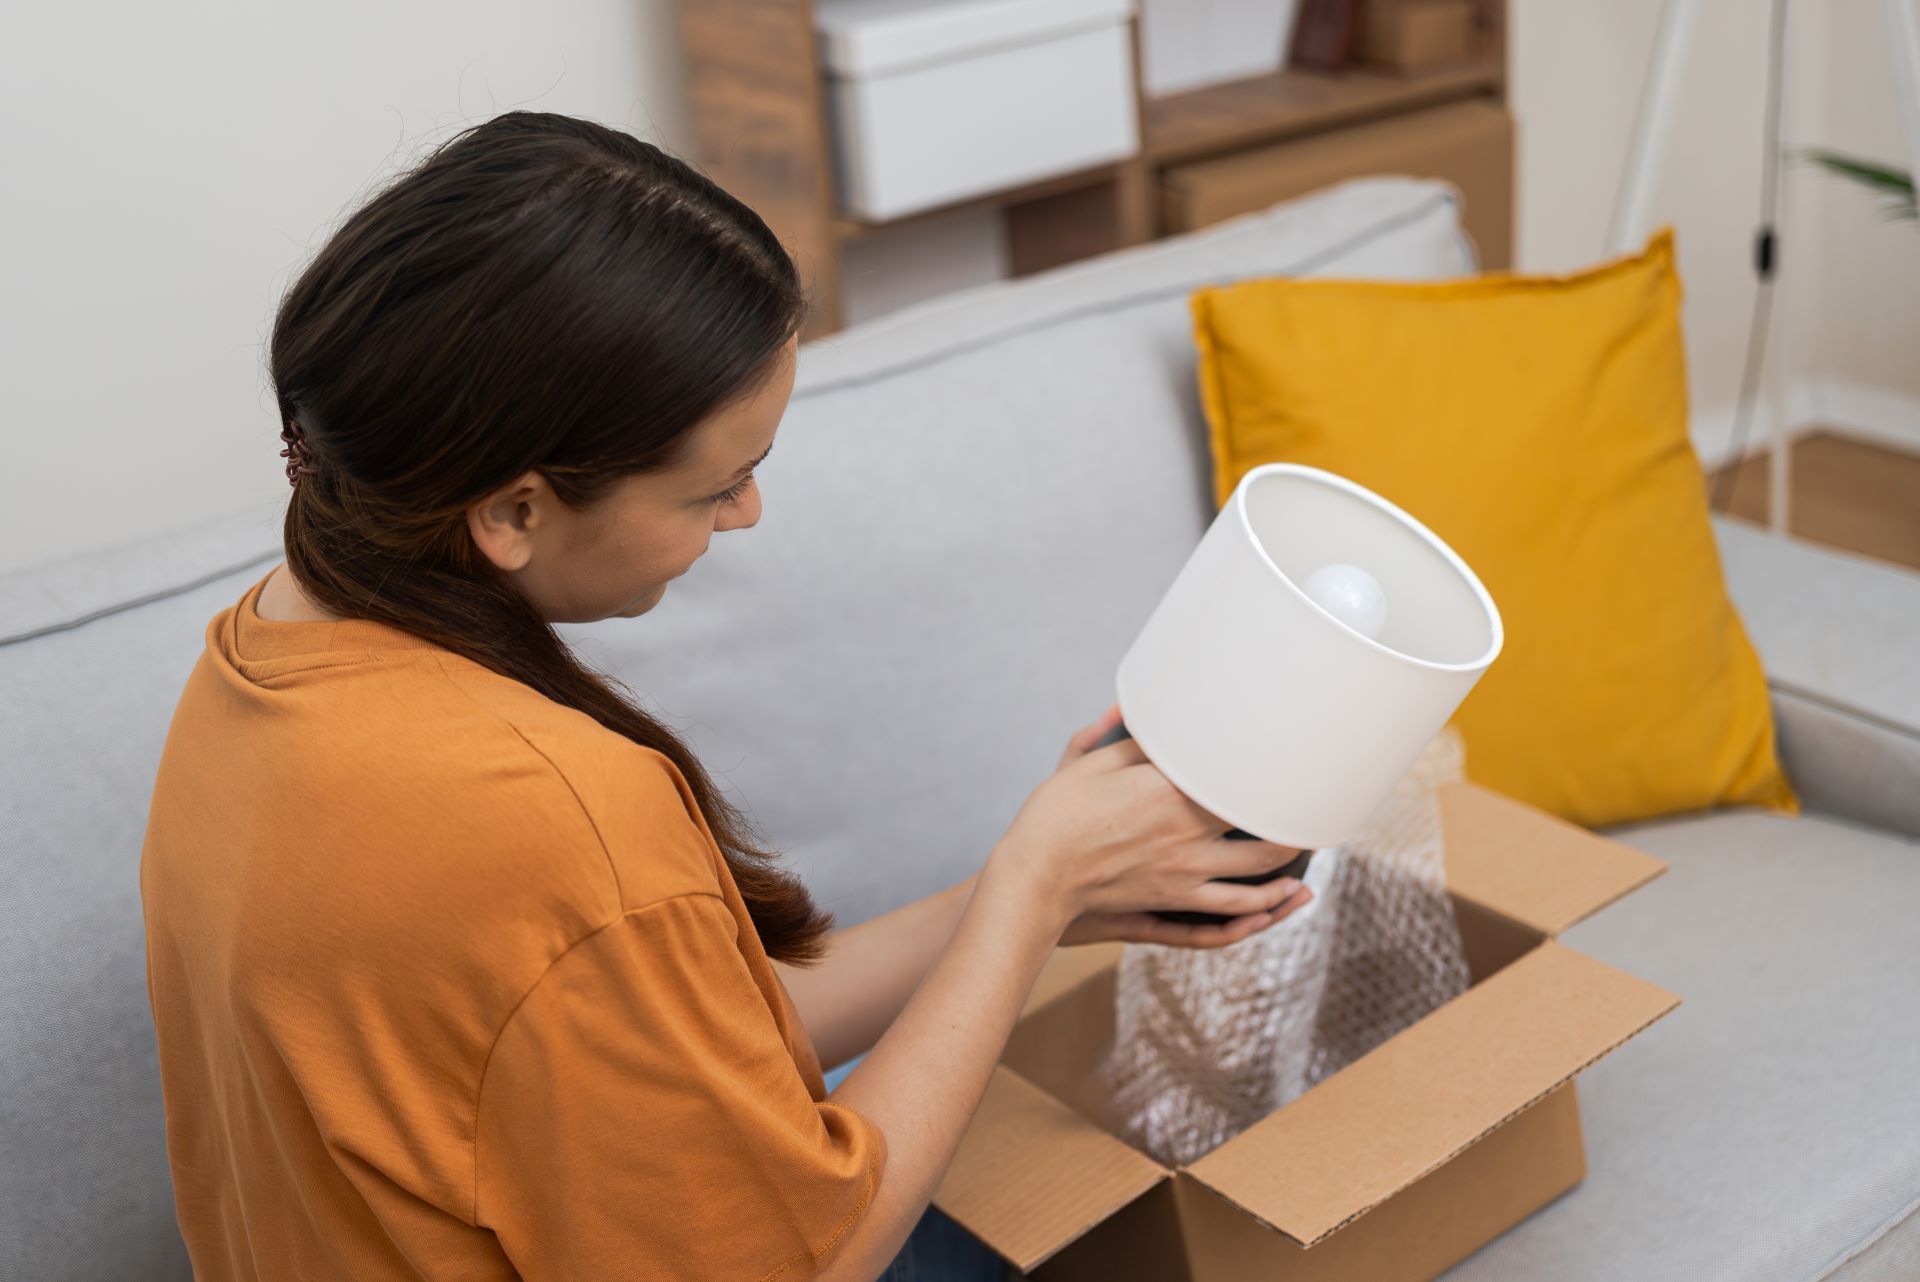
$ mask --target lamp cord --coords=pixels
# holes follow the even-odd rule
[[[1715,478],[1709,501],[1710,510],[1728,511],[1744,456],[1770,329],[1778,251],[1776,215],[1780,183],[1780,127],[1787,0],[1775,0],[1771,8],[1759,223],[1754,239],[1753,260],[1757,281],[1737,403],[1727,458]],[[1782,459],[1770,458],[1769,467],[1784,466]],[[1774,406],[1775,414],[1785,414],[1785,404]]]

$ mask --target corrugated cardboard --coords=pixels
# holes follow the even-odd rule
[[[1182,1218],[1182,1243],[1194,1252],[1193,1264],[1174,1276],[1319,1282],[1361,1282],[1434,1277],[1582,1180],[1586,1170],[1574,1083],[1568,1083],[1490,1134],[1450,1162],[1377,1207],[1351,1229],[1338,1232],[1309,1249],[1261,1224],[1195,1181],[1177,1177],[1173,1182]],[[1113,1271],[1103,1275],[1114,1282],[1133,1277],[1161,1276]]]
[[[1035,1264],[1072,1240],[1061,1236],[1062,1225],[1091,1228],[1161,1181],[1165,1172],[1153,1160],[1095,1126],[1003,1065],[995,1070],[968,1138],[984,1155],[983,1164],[973,1169],[973,1178],[945,1181],[937,1197],[942,1209],[962,1224],[992,1226],[994,1248],[1017,1264]],[[1070,1179],[1057,1178],[1062,1169],[1073,1172]]]
[[[1679,1005],[1676,996],[1556,942],[1556,933],[1660,874],[1662,862],[1469,783],[1442,790],[1449,881],[1475,981],[1467,992],[1193,1164],[1171,1171],[1115,1137],[1098,1068],[1114,1036],[1114,945],[1062,950],[1035,989],[936,1203],[1019,1267],[1045,1279],[1165,1279],[1169,1282],[1226,1282],[1246,1277],[1352,1282],[1429,1278],[1578,1182],[1585,1174],[1574,1075]]]
[[[1673,1008],[1673,995],[1550,940],[1187,1168],[1194,1179],[1302,1245],[1310,1247],[1444,1164]]]
[[[1548,935],[1556,935],[1664,872],[1666,865],[1660,860],[1481,787],[1449,787],[1441,795],[1449,888],[1454,894]]]
[[[1161,177],[1162,220],[1170,234],[1193,230],[1349,179],[1384,173],[1450,181],[1464,197],[1463,221],[1486,270],[1504,269],[1511,263],[1514,135],[1511,115],[1497,103],[1479,99],[1452,103],[1213,159],[1168,167]]]

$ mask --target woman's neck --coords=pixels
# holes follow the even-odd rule
[[[268,621],[291,622],[325,622],[338,621],[340,617],[323,610],[302,591],[284,562],[271,573],[256,602],[256,611],[260,617]]]

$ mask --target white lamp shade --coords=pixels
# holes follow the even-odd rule
[[[1127,728],[1147,756],[1188,798],[1261,839],[1302,849],[1339,845],[1360,829],[1498,655],[1504,638],[1498,610],[1479,579],[1443,541],[1399,507],[1343,477],[1302,465],[1269,463],[1244,476],[1120,663],[1116,693]],[[1384,623],[1371,640],[1309,599],[1302,585],[1328,563],[1356,565],[1376,579],[1387,602]]]

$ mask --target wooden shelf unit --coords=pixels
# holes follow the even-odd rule
[[[1161,164],[1205,158],[1247,146],[1277,141],[1472,96],[1498,95],[1503,83],[1503,65],[1496,56],[1484,55],[1471,62],[1418,75],[1398,75],[1362,70],[1331,74],[1301,71],[1285,71],[1146,100],[1143,149],[1150,162]]]
[[[985,194],[879,223],[874,223],[847,216],[836,217],[834,228],[835,235],[843,242],[855,241],[896,228],[934,220],[965,210],[1004,207],[1106,185],[1117,181],[1125,162],[1105,164],[1016,187]]]
[[[1140,151],[1126,159],[874,224],[847,216],[839,208],[811,0],[680,0],[679,13],[698,161],[713,179],[758,211],[793,252],[817,302],[805,336],[828,334],[844,323],[839,260],[843,247],[885,230],[932,220],[970,209],[1001,209],[1012,272],[1023,275],[1161,236],[1158,189],[1165,170],[1177,166],[1472,98],[1504,103],[1506,96],[1506,0],[1476,0],[1480,52],[1467,63],[1410,75],[1361,67],[1334,73],[1290,69],[1150,99],[1144,94],[1138,14],[1131,19]]]

